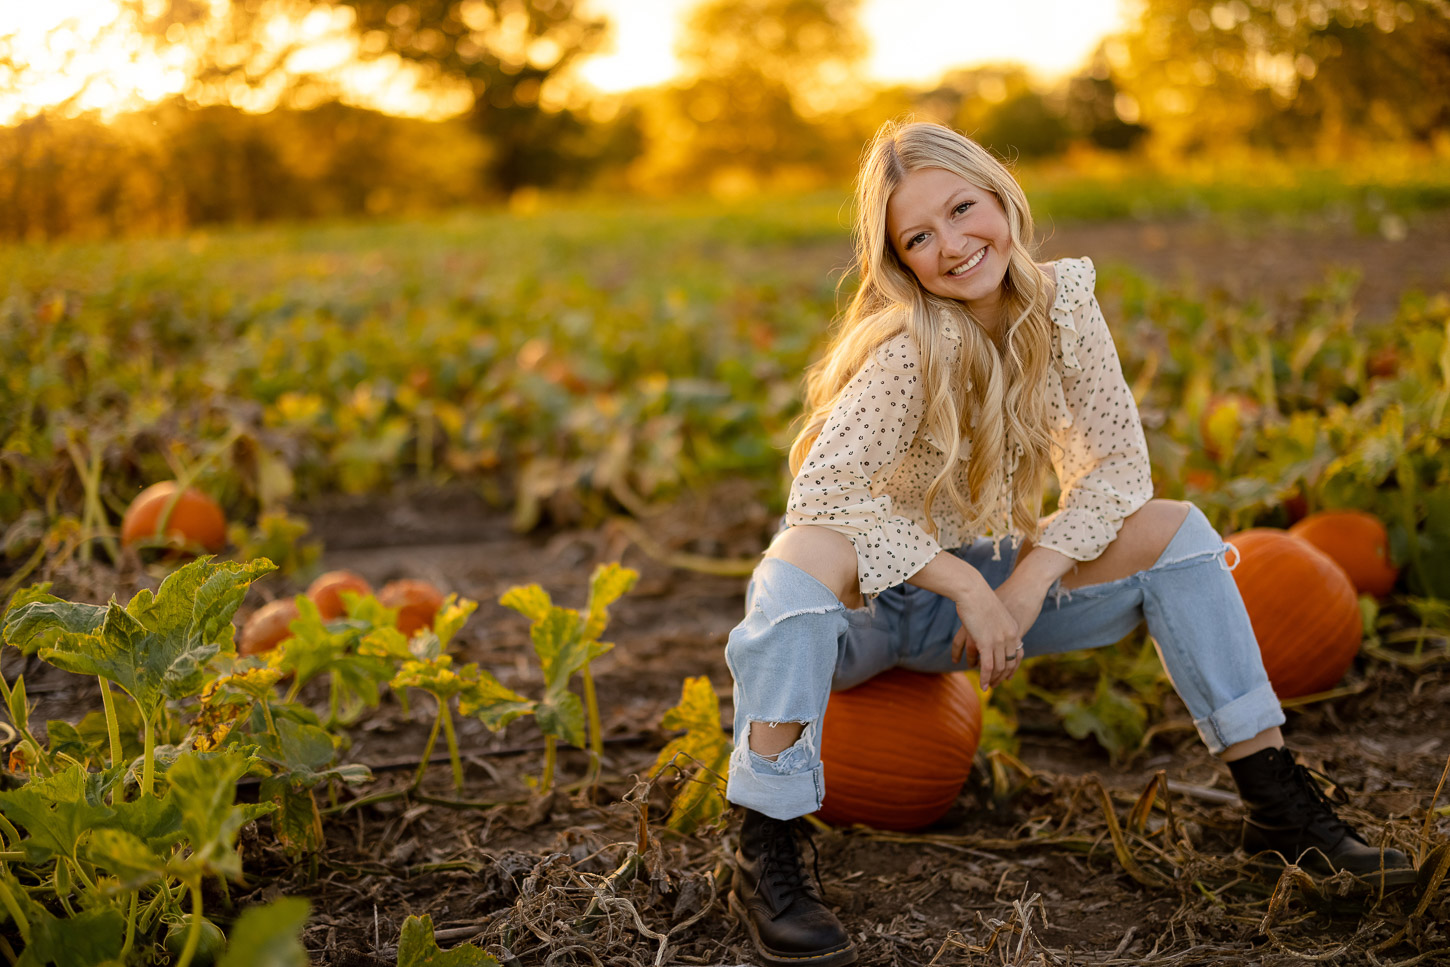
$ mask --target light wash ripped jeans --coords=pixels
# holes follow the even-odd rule
[[[745,618],[729,634],[725,659],[734,679],[735,745],[730,761],[727,799],[780,820],[816,812],[826,790],[817,734],[831,691],[852,687],[896,665],[925,673],[966,669],[966,660],[953,664],[950,644],[961,623],[952,600],[906,582],[884,590],[861,609],[847,609],[821,581],[783,559],[771,557],[757,565],[747,588]],[[1152,567],[1115,581],[1068,590],[1055,583],[1049,591],[1041,613],[1023,639],[1026,657],[1104,646],[1119,641],[1145,620],[1173,683],[1209,750],[1216,754],[1286,720],[1263,668],[1258,645],[1226,557],[1238,550],[1222,540],[1200,509],[1191,505],[1190,513]],[[986,538],[950,551],[978,569],[993,589],[1011,574],[1019,545],[1014,538],[1002,541],[1000,560],[992,560],[992,542]],[[749,729],[756,723],[806,722],[801,738],[773,761],[748,750]]]

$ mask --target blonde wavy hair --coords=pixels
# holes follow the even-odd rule
[[[854,270],[861,283],[835,327],[823,357],[806,369],[804,423],[789,451],[790,473],[796,476],[843,389],[883,343],[907,331],[920,349],[926,408],[920,431],[930,431],[946,449],[945,465],[926,490],[924,503],[928,532],[936,538],[939,530],[930,508],[943,491],[972,533],[1002,536],[1013,530],[1035,540],[1051,441],[1047,431],[1046,379],[1051,357],[1050,280],[1035,262],[1033,224],[1027,198],[1008,170],[978,143],[939,123],[904,121],[883,124],[865,151],[855,189]],[[1001,353],[964,303],[928,293],[897,255],[887,236],[887,203],[908,173],[923,168],[943,168],[996,195],[1006,214],[1012,240],[1001,300],[1008,321]],[[969,494],[959,492],[956,469],[966,439],[970,445],[966,473]],[[945,330],[950,323],[961,336],[962,356]]]

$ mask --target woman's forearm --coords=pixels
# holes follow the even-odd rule
[[[992,594],[990,586],[977,569],[952,553],[943,550],[918,571],[905,580],[911,584],[955,600],[969,599],[980,594]]]
[[[1008,580],[1016,584],[1024,584],[1044,595],[1054,582],[1074,568],[1078,562],[1057,550],[1044,547],[1030,547],[1024,554],[1020,555]]]

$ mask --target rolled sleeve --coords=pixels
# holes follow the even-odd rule
[[[1123,376],[1113,339],[1091,289],[1091,268],[1088,262],[1086,298],[1072,312],[1073,319],[1059,323],[1074,334],[1074,356],[1062,372],[1063,393],[1070,418],[1053,429],[1053,465],[1062,491],[1056,512],[1044,520],[1037,545],[1059,551],[1078,562],[1096,559],[1117,536],[1123,520],[1153,497],[1148,451],[1137,406]]]
[[[860,592],[867,597],[907,580],[940,552],[940,545],[910,518],[893,514],[891,496],[874,492],[876,482],[885,483],[900,465],[922,421],[924,409],[919,351],[909,335],[902,334],[882,344],[843,390],[791,485],[785,520],[789,526],[808,524],[829,528],[849,537],[857,552]]]

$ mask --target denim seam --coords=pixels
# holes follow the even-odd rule
[[[847,610],[839,602],[835,604],[801,608],[791,611],[782,613],[772,618],[762,608],[756,607],[766,616],[772,626],[777,625],[786,619],[806,614],[824,614]]]
[[[1197,551],[1165,561],[1161,559],[1149,568],[1121,578],[1071,589],[1061,586],[1061,578],[1057,579],[1048,590],[1056,607],[1060,608],[1063,598],[1071,601],[1074,593],[1089,597],[1110,593],[1128,585],[1146,574],[1156,571],[1175,570],[1189,566],[1196,566],[1203,558],[1218,557],[1220,569],[1231,571],[1238,565],[1238,559],[1232,567],[1226,564],[1226,548],[1232,548],[1237,555],[1237,548],[1230,544],[1224,544],[1222,548]]]
[[[1233,566],[1226,565],[1227,550],[1232,549],[1237,556],[1238,550],[1233,544],[1224,543],[1220,548],[1196,551],[1186,555],[1168,560],[1160,560],[1147,570],[1167,570],[1198,563],[1199,559],[1207,557],[1218,558],[1220,569],[1231,572],[1238,563],[1237,558]]]
[[[1259,719],[1250,719],[1254,724],[1244,729],[1246,734],[1235,742],[1250,738],[1265,729],[1283,724],[1284,717],[1270,683],[1266,682],[1257,688],[1214,710],[1202,720],[1196,720],[1194,724],[1202,734],[1206,727],[1210,728],[1216,740],[1216,747],[1209,750],[1217,755],[1232,744],[1223,729],[1220,716],[1224,709],[1257,697],[1267,697],[1273,701],[1273,707],[1278,712]]]

